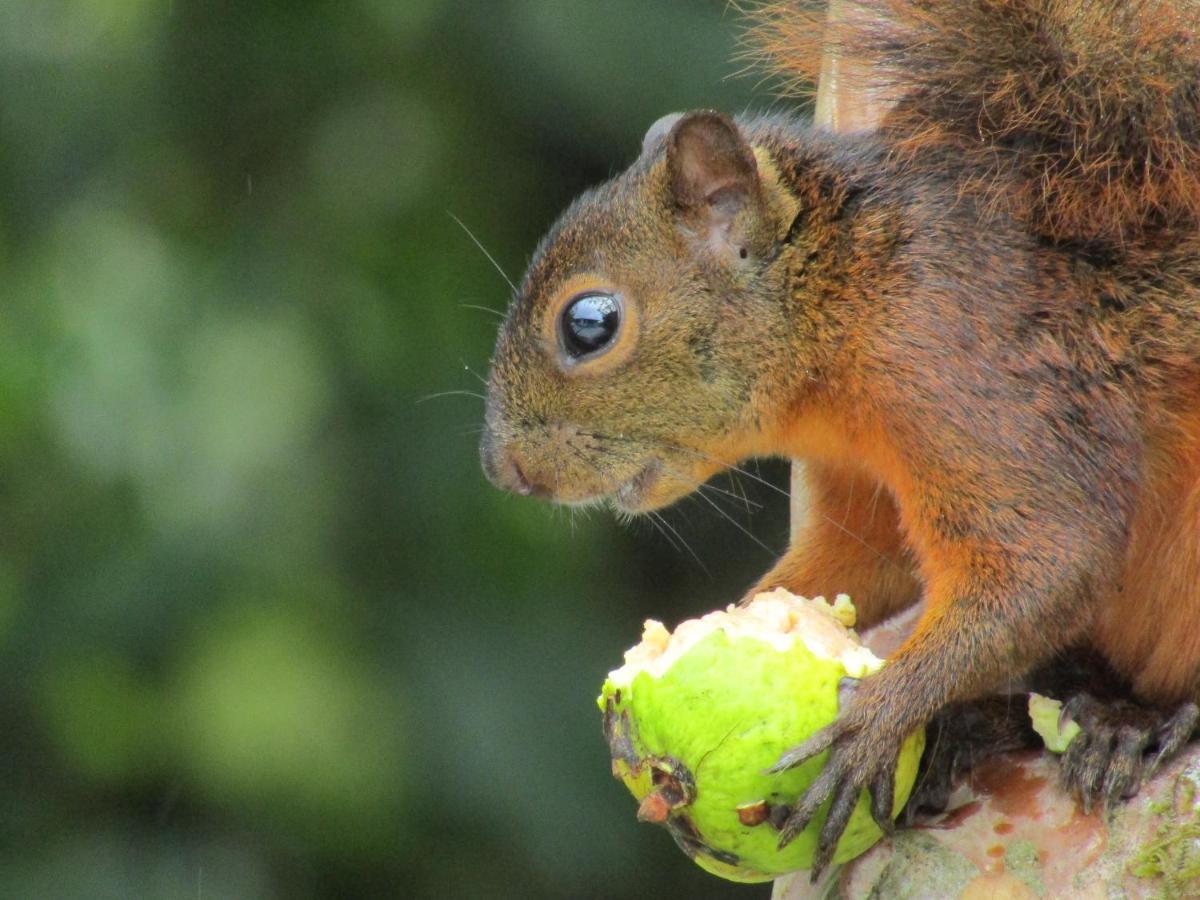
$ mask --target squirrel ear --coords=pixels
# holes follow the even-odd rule
[[[645,134],[642,145],[642,152],[644,153],[652,149],[668,134],[678,121],[684,117],[683,113],[676,112],[662,116],[652,124]]]
[[[672,124],[667,140],[667,165],[672,189],[676,203],[686,209],[707,208],[710,217],[728,221],[757,189],[757,166],[752,149],[739,132],[734,122],[726,115],[712,110],[685,114]]]

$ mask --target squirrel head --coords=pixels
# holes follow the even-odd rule
[[[605,499],[629,513],[658,508],[692,491],[713,474],[752,453],[756,435],[770,425],[763,420],[764,398],[783,367],[777,355],[786,347],[785,270],[779,251],[795,215],[795,204],[765,150],[756,150],[730,118],[717,112],[703,111],[661,118],[647,133],[640,156],[625,173],[583,195],[569,207],[538,248],[502,327],[492,361],[481,455],[486,474],[500,488],[572,504]]]

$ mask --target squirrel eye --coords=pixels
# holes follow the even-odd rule
[[[599,351],[611,343],[617,332],[620,322],[620,306],[615,296],[607,293],[594,292],[580,295],[571,300],[564,309],[561,318],[560,328],[564,347],[571,357],[576,358]]]

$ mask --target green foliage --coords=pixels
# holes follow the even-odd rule
[[[478,399],[433,393],[480,390],[496,323],[464,303],[504,309],[509,289],[447,213],[461,217],[512,276],[561,206],[636,153],[643,127],[665,111],[693,106],[746,107],[754,83],[728,77],[736,25],[723,0],[497,1],[10,0],[0,6],[0,343],[0,651],[6,676],[0,687],[0,895],[72,897],[617,896],[729,894],[733,890],[701,874],[660,834],[636,826],[624,790],[611,781],[593,691],[649,614],[673,620],[733,599],[770,558],[700,502],[668,515],[713,574],[642,523],[621,532],[604,515],[585,519],[493,491],[477,469]],[[759,537],[778,545],[785,526],[782,500],[758,488],[772,508],[749,523]]]

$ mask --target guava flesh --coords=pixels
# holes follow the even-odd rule
[[[1028,710],[1033,728],[1039,735],[1048,750],[1055,753],[1063,753],[1082,728],[1072,719],[1062,720],[1062,702],[1036,693],[1031,693],[1028,702]]]

